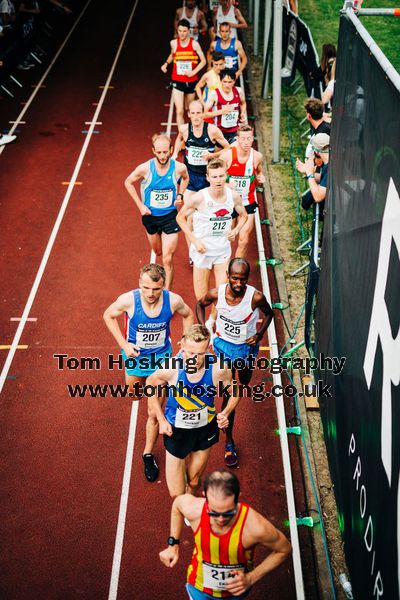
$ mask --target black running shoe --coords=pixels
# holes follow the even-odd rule
[[[150,482],[153,482],[157,480],[159,473],[159,468],[153,454],[143,454],[144,467],[144,471],[146,479]]]

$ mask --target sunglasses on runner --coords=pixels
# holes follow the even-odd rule
[[[211,517],[215,517],[215,518],[219,517],[228,518],[235,516],[237,513],[237,508],[234,509],[230,511],[222,512],[210,511],[207,503],[207,514]]]

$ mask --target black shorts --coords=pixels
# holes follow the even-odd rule
[[[247,214],[254,214],[256,211],[258,207],[258,203],[256,202],[253,203],[245,206],[244,205],[245,211],[246,209]],[[238,214],[235,209],[234,209],[232,213],[232,219],[234,219],[238,217]]]
[[[231,144],[236,140],[237,136],[237,130],[233,132],[222,132],[225,139],[227,140],[229,144]]]
[[[190,453],[208,449],[219,441],[219,431],[216,416],[212,421],[205,426],[197,429],[183,429],[172,426],[173,432],[171,436],[164,435],[164,447],[169,453],[177,458],[182,459],[186,458]]]
[[[161,216],[146,215],[142,216],[142,222],[146,230],[149,235],[160,234],[163,232],[169,234],[177,233],[181,230],[176,220],[177,210],[174,210],[169,213],[165,215]]]
[[[198,80],[191,82],[171,81],[171,86],[175,89],[184,93],[185,94],[194,94],[195,92],[195,88],[197,84]]]

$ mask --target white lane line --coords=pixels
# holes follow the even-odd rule
[[[128,439],[127,446],[125,464],[122,487],[120,504],[113,560],[111,577],[108,600],[116,600],[118,591],[118,587],[123,544],[128,500],[132,466],[133,453],[136,429],[138,409],[139,401],[133,401],[132,405]]]
[[[297,600],[304,600],[305,596],[301,560],[293,486],[289,449],[288,444],[286,418],[283,397],[276,397],[275,399],[279,430],[280,430],[280,441],[284,473],[285,488],[287,500],[291,542],[292,546],[292,557],[294,569],[296,596]],[[265,251],[260,220],[259,211],[255,212],[255,226],[261,276],[263,292],[266,297],[269,304],[272,304],[271,296],[265,259]],[[275,325],[273,319],[268,328],[268,336],[270,348],[270,359],[279,357]],[[281,373],[273,374],[273,384],[282,386]],[[244,83],[243,76],[241,73],[240,78],[240,85],[244,91]]]
[[[0,376],[0,394],[2,390],[18,344],[20,340],[29,315],[30,310],[35,299],[40,283],[54,244],[77,179],[82,164],[95,127],[94,123],[98,121],[98,118],[107,93],[109,84],[111,80],[133,17],[139,0],[136,0],[132,10],[112,65],[105,85],[101,95],[94,115],[92,119],[92,124],[89,128],[73,173],[52,231],[27,301],[19,324]]]
[[[88,0],[67,36],[57,52],[37,85],[35,85],[35,89],[28,100],[25,104],[21,112],[15,121],[10,121],[10,123],[14,123],[12,127],[9,132],[9,135],[12,135],[15,130],[20,123],[27,123],[22,120],[30,105],[36,96],[51,69],[58,58],[69,39],[82,17],[92,0]],[[0,147],[0,156],[4,150],[5,145]]]

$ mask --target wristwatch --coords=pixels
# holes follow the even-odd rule
[[[181,196],[183,200],[184,197],[183,194],[179,192],[179,193],[176,194],[176,197]]]
[[[168,547],[169,546],[179,545],[180,544],[180,540],[173,537],[174,536],[169,536],[167,540]]]
[[[308,179],[315,178],[314,174],[310,174],[305,177]]]

